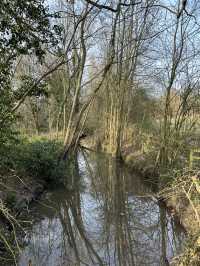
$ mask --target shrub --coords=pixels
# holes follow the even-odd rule
[[[59,181],[66,177],[66,162],[62,161],[58,163],[58,159],[61,148],[61,144],[57,141],[48,140],[44,139],[39,140],[25,141],[19,147],[19,152],[17,156],[15,169],[16,167],[21,173],[22,171],[26,174],[35,178],[43,179],[46,181]]]
[[[66,176],[67,172],[67,161],[60,161],[58,164],[58,159],[60,152],[62,148],[62,144],[58,141],[41,138],[30,139],[20,138],[17,142],[7,145],[4,149],[1,154],[1,161],[0,165],[6,172],[6,169],[12,169],[16,171],[20,176],[29,176],[35,178],[42,179],[46,181],[59,181],[63,180]]]

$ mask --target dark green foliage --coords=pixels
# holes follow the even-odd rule
[[[0,3],[0,146],[4,143],[12,131],[11,126],[15,119],[12,109],[17,100],[19,100],[23,95],[27,89],[27,86],[23,86],[18,89],[13,79],[13,74],[15,70],[16,59],[23,55],[28,55],[32,54],[36,56],[42,64],[45,53],[48,49],[56,49],[56,45],[59,41],[61,28],[58,26],[53,24],[54,15],[50,13],[48,7],[44,5],[45,0],[1,0]],[[26,79],[27,84],[27,80],[33,84],[34,80]],[[37,90],[36,94],[38,93],[38,88],[33,88]]]
[[[13,164],[12,160],[16,158],[15,154],[17,154],[17,152],[16,148],[19,142],[18,135],[17,133],[12,131],[7,127],[4,128],[0,128],[0,172],[5,173],[10,169],[13,169]]]
[[[58,27],[54,26],[55,30],[53,32],[51,27],[49,18],[53,16],[49,12],[48,8],[44,7],[44,0],[14,0],[10,1],[6,0],[1,0],[0,5],[0,33],[1,31],[0,40],[0,54],[7,58],[8,62],[12,62],[12,59],[19,55],[33,53],[41,59],[45,53],[44,47],[45,48],[44,44],[50,43],[54,45],[56,44],[56,39],[54,35],[58,30]]]
[[[43,139],[30,140],[24,139],[13,145],[7,145],[4,151],[5,152],[0,155],[4,154],[4,158],[2,161],[1,166],[5,169],[13,169],[21,176],[28,176],[49,182],[53,181],[58,182],[63,181],[67,176],[67,162],[62,161],[58,163],[58,159],[62,146],[60,142]]]
[[[14,0],[10,1],[6,0],[2,0],[0,3],[0,68],[0,91],[8,90],[10,86],[10,80],[12,76],[13,68],[13,64],[18,56],[23,55],[34,54],[42,61],[48,44],[55,46],[58,40],[56,38],[58,30],[57,28],[51,26],[49,18],[52,17],[48,10],[44,5],[44,0]]]
[[[12,107],[12,94],[10,90],[5,88],[3,89],[2,90],[0,86],[0,146],[7,142],[8,139],[10,139],[12,131],[11,130],[12,123],[14,119],[14,115],[10,112],[9,111]],[[7,114],[7,118],[6,121],[1,122],[1,118],[2,120],[5,114]],[[0,74],[1,76],[1,72]]]
[[[60,143],[54,141],[44,140],[39,140],[35,141],[26,144],[22,147],[19,164],[20,169],[24,169],[25,172],[30,175],[37,178],[43,179],[47,181],[51,181],[53,180],[58,181],[66,176],[66,163],[61,161],[58,165],[58,159],[61,147]]]
[[[12,207],[13,209],[16,203],[16,196],[15,192],[9,192],[8,191],[7,196],[5,200],[6,205],[11,209]]]

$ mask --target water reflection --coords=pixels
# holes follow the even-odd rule
[[[26,245],[19,259],[19,266],[27,266],[30,258],[33,266],[98,265],[118,265],[124,266],[129,265],[133,266],[152,265],[167,265],[172,256],[178,253],[181,249],[184,237],[184,233],[180,229],[167,214],[165,209],[161,206],[150,196],[152,190],[138,176],[129,172],[110,158],[95,155],[80,153],[76,164],[70,176],[72,185],[70,192],[64,188],[58,188],[48,194],[42,205],[35,206],[34,213],[36,220],[32,228],[27,229]]]

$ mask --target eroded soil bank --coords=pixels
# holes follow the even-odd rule
[[[18,253],[19,246],[21,246],[21,240],[25,234],[23,229],[27,224],[31,224],[29,217],[30,208],[33,203],[39,201],[47,187],[47,183],[41,180],[37,180],[33,178],[29,177],[20,177],[11,171],[6,173],[6,178],[5,175],[1,178],[0,189],[0,250],[0,254],[1,258],[0,265],[11,265],[14,258],[16,260],[14,253]]]

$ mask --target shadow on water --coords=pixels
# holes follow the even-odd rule
[[[91,154],[87,155],[80,152],[71,175],[71,187],[70,191],[64,188],[56,188],[47,194],[40,204],[36,205],[32,210],[35,222],[31,228],[27,229],[27,234],[25,240],[25,246],[19,259],[19,266],[27,266],[30,259],[33,266],[102,265],[140,266],[145,265],[168,265],[169,260],[180,252],[184,241],[184,233],[168,215],[165,209],[159,205],[157,201],[150,196],[152,192],[150,187],[145,184],[140,177],[131,173],[125,168],[108,157]]]

